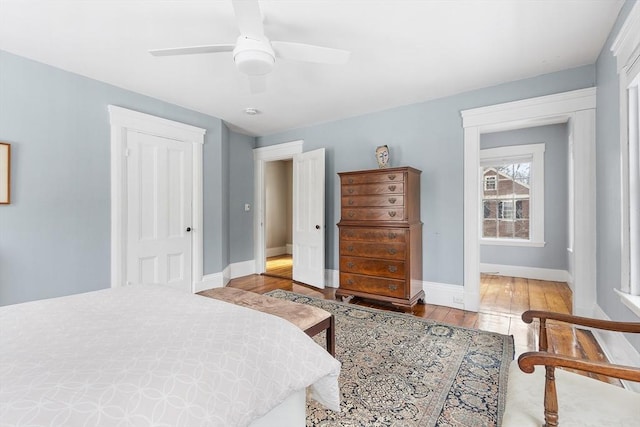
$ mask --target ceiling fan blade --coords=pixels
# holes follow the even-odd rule
[[[235,46],[231,44],[222,44],[218,45],[209,45],[173,48],[149,50],[149,53],[154,56],[168,56],[177,55],[200,54],[208,53],[227,52],[232,52]]]
[[[278,41],[272,41],[271,44],[277,57],[284,59],[308,62],[334,64],[345,64],[350,59],[350,53],[349,51],[299,43]]]
[[[258,0],[232,0],[232,2],[237,23],[241,34],[254,36],[260,38],[264,38],[264,30],[262,16],[258,2]]]
[[[266,75],[248,75],[251,93],[255,94],[258,93],[262,93],[266,91]]]

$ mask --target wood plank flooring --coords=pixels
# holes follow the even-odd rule
[[[525,324],[520,317],[523,312],[530,309],[555,311],[563,313],[572,313],[572,292],[566,283],[544,281],[489,275],[482,275],[481,280],[481,300],[479,312],[471,312],[448,307],[429,304],[414,306],[410,313],[416,316],[459,326],[513,335],[516,357],[523,352],[537,350],[538,340],[538,324]],[[606,361],[606,357],[591,332],[550,321],[548,325],[550,350],[591,360]],[[228,286],[260,293],[265,293],[278,288],[320,298],[335,299],[335,288],[318,289],[295,283],[289,278],[281,278],[262,275],[251,275],[231,280]],[[358,305],[394,311],[403,311],[390,305],[356,298],[351,302]],[[597,377],[598,379],[620,385],[619,381],[605,377]],[[275,260],[279,264],[283,264],[283,259]],[[426,295],[427,303],[430,295]]]
[[[268,257],[266,261],[266,275],[276,277],[287,278],[292,279],[292,256],[287,254],[281,255],[272,257]]]

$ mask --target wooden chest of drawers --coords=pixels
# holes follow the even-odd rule
[[[341,185],[341,219],[339,223],[340,287],[336,292],[336,297],[356,296],[386,301],[402,307],[412,307],[417,301],[424,302],[424,293],[422,289],[422,224],[420,220],[420,171],[409,167],[339,173]]]

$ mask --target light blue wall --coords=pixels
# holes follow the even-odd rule
[[[255,146],[255,137],[238,134],[232,134],[230,142],[230,182],[231,189],[229,205],[230,219],[230,263],[254,260],[253,246],[254,238],[253,234],[254,196],[254,171],[253,150]],[[244,211],[245,203],[250,203],[250,211]]]
[[[545,143],[544,165],[545,169],[544,202],[545,234],[544,238],[546,243],[544,247],[529,247],[481,245],[480,259],[481,263],[567,270],[568,224],[568,176],[567,172],[568,152],[568,139],[566,123],[547,126],[537,127],[504,132],[490,133],[481,135],[480,148],[484,149],[524,144]]]
[[[205,273],[218,273],[223,267],[223,244],[219,236],[229,227],[224,223],[223,204],[223,167],[222,124],[220,119],[201,114],[4,52],[0,51],[0,141],[12,143],[12,204],[0,207],[0,305],[83,292],[104,288],[110,286],[110,132],[107,106],[111,104],[205,128],[204,163],[205,176],[204,189],[204,237]]]
[[[620,216],[621,196],[619,191],[620,175],[619,82],[616,67],[616,62],[610,50],[611,45],[630,11],[636,1],[626,1],[610,35],[601,52],[596,64],[597,94],[596,127],[596,159],[597,247],[597,304],[611,319],[625,321],[638,321],[638,317],[622,304],[613,289],[620,288],[621,280],[621,229]],[[640,337],[629,335],[629,339],[636,349],[640,351]]]
[[[573,69],[464,93],[449,97],[338,121],[257,138],[257,146],[261,147],[300,139],[304,140],[304,151],[326,147],[326,268],[338,269],[337,231],[335,224],[339,221],[339,188],[336,172],[375,168],[374,148],[379,145],[389,144],[392,166],[408,165],[422,170],[421,189],[421,204],[423,227],[423,262],[424,280],[450,284],[463,285],[463,131],[460,111],[483,106],[595,86],[595,66],[589,65]]]

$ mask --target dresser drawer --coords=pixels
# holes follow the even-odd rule
[[[404,182],[404,173],[400,172],[375,172],[373,173],[359,174],[347,175],[341,177],[341,184],[343,185],[364,184],[369,183],[392,182]]]
[[[343,196],[341,202],[343,207],[361,207],[363,206],[372,207],[383,206],[381,207],[392,206],[403,206],[404,202],[404,197],[400,195],[391,194],[393,195],[365,196]]]
[[[340,256],[357,256],[362,257],[383,259],[404,260],[406,255],[406,245],[403,243],[371,243],[356,241],[340,241]]]
[[[405,296],[405,282],[401,280],[385,279],[383,278],[340,272],[340,288],[348,290],[365,292],[373,294],[382,295],[391,297],[404,298]]]
[[[340,240],[351,241],[380,242],[405,243],[406,239],[405,234],[407,229],[382,228],[340,227]]]
[[[342,272],[357,273],[382,277],[399,279],[401,280],[405,278],[405,265],[404,261],[375,259],[369,258],[342,256],[344,257],[340,257],[340,271]]]
[[[404,194],[404,184],[401,182],[397,183],[387,183],[371,184],[349,185],[343,185],[341,188],[341,196],[371,195],[400,194],[400,195]]]
[[[374,208],[343,208],[341,214],[343,220],[352,221],[405,221],[404,210],[402,207]]]

